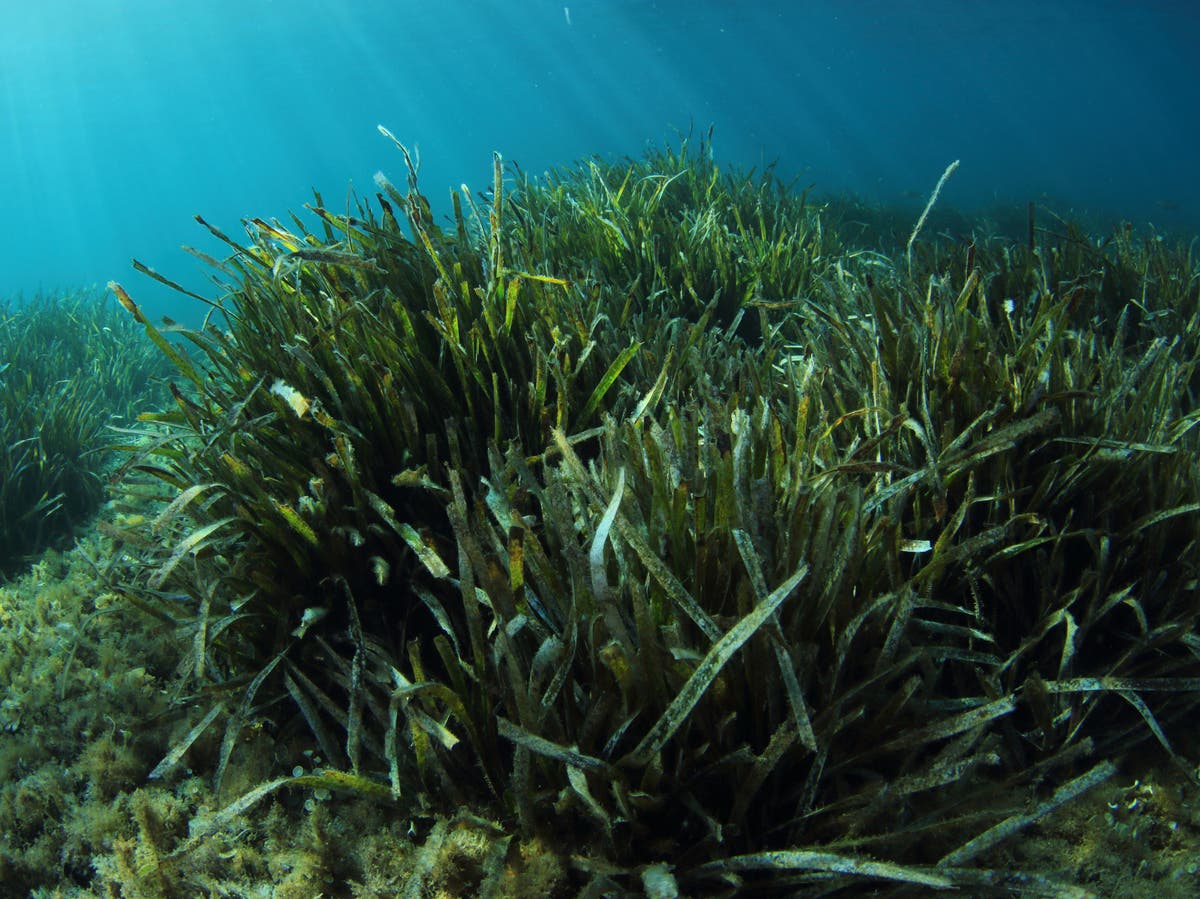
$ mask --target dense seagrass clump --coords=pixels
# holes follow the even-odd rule
[[[486,206],[458,193],[448,228],[434,225],[410,160],[407,195],[379,176],[380,194],[340,216],[315,203],[316,229],[255,219],[216,267],[223,292],[206,327],[180,332],[189,352],[147,323],[124,288],[113,287],[182,374],[174,409],[146,418],[153,436],[129,461],[130,487],[163,498],[150,532],[126,534],[144,573],[123,595],[179,629],[187,658],[178,690],[203,699],[200,718],[154,773],[166,777],[217,721],[225,733],[212,760],[218,785],[250,723],[270,721],[278,739],[316,750],[316,770],[266,781],[193,830],[197,841],[282,786],[337,789],[395,804],[407,815],[468,808],[525,833],[553,834],[591,890],[728,895],[748,887],[815,895],[854,885],[1067,890],[1046,877],[989,869],[987,855],[1005,839],[1113,774],[1122,752],[1149,739],[1190,772],[1173,736],[1200,699],[1200,472],[1197,463],[1200,274],[1187,252],[1124,230],[1108,241],[1031,229],[1028,241],[913,239],[893,255],[848,249],[822,210],[771,177],[721,173],[706,149],[687,145],[621,164],[595,162],[506,188],[498,161]],[[501,896],[506,843],[498,843],[483,884]]]
[[[103,451],[112,440],[108,425],[127,420],[153,398],[165,373],[163,360],[139,331],[138,326],[95,291],[38,295],[25,302],[0,302],[0,575],[12,572],[21,562],[60,540],[98,507],[112,458]]]

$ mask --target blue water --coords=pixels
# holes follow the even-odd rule
[[[494,149],[533,173],[592,154],[639,154],[647,144],[673,141],[678,130],[714,128],[717,156],[746,166],[771,161],[824,191],[854,190],[872,199],[921,203],[949,161],[962,160],[941,201],[966,208],[1033,200],[1188,232],[1200,232],[1200,5],[1194,2],[863,0],[808,2],[801,0],[259,0],[3,0],[0,21],[0,297],[120,280],[151,310],[191,319],[196,307],[129,269],[132,256],[193,287],[205,284],[202,266],[179,249],[186,242],[218,255],[222,248],[190,218],[197,213],[239,237],[244,216],[282,217],[321,189],[329,206],[342,209],[349,186],[373,193],[372,174],[381,169],[402,184],[401,157],[375,129],[380,122],[421,153],[423,188],[442,208],[452,186],[486,186]]]

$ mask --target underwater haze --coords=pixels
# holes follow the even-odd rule
[[[870,200],[911,202],[918,211],[948,162],[962,160],[940,202],[971,209],[1036,201],[1056,210],[1145,222],[1167,231],[1199,231],[1200,12],[1194,2],[1037,2],[680,0],[228,0],[182,3],[163,0],[5,0],[0,59],[0,299],[122,279],[151,311],[193,321],[200,310],[129,270],[132,257],[191,287],[204,286],[199,263],[179,249],[185,243],[218,255],[221,247],[191,219],[198,214],[237,237],[246,216],[283,217],[321,191],[328,207],[343,208],[349,188],[371,194],[378,169],[403,184],[403,160],[375,126],[420,149],[422,189],[436,202],[463,182],[476,190],[489,184],[493,151],[535,173],[593,154],[630,156],[713,126],[717,159],[742,166],[770,163],[824,192],[855,191]]]

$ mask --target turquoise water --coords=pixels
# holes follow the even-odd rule
[[[197,213],[237,235],[243,216],[285,216],[319,187],[330,207],[342,207],[350,184],[369,193],[379,168],[402,182],[399,154],[375,130],[380,122],[421,153],[423,187],[436,204],[461,183],[485,187],[494,150],[533,173],[592,154],[639,154],[646,144],[714,126],[717,156],[747,166],[778,159],[780,169],[828,191],[853,190],[873,199],[921,203],[949,161],[963,160],[942,201],[964,207],[1036,201],[1188,231],[1200,231],[1200,182],[1195,173],[1200,136],[1200,13],[1193,2],[884,2],[561,0],[209,0],[189,4],[159,0],[15,0],[5,4],[0,51],[0,296],[121,279],[151,310],[188,318],[195,312],[128,267],[132,256],[192,286],[204,285],[200,265],[179,249],[186,242],[215,253],[221,249],[190,218]]]

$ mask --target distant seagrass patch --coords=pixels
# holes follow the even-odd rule
[[[14,574],[45,548],[60,544],[95,512],[104,496],[104,482],[115,458],[108,448],[119,441],[111,427],[128,426],[144,404],[156,403],[168,368],[138,326],[96,290],[81,290],[0,302],[0,576]]]

